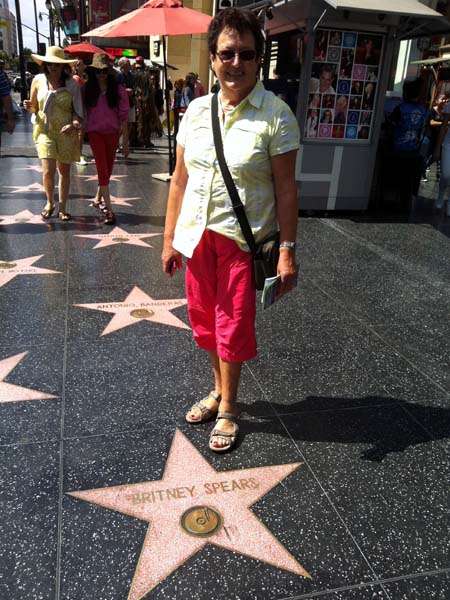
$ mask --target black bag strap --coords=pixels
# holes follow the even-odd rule
[[[220,125],[218,114],[218,98],[217,94],[213,94],[211,104],[211,110],[213,137],[218,161],[224,181],[228,191],[234,211],[238,220],[244,237],[253,255],[256,256],[256,243],[245,212],[245,209],[241,201],[235,184],[227,166],[224,154]]]

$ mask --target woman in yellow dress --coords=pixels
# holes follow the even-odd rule
[[[55,46],[47,47],[46,56],[32,55],[32,59],[41,66],[42,72],[34,78],[31,88],[30,99],[23,102],[24,106],[33,116],[33,137],[43,169],[43,182],[47,202],[40,215],[45,219],[50,218],[55,208],[54,192],[56,169],[58,167],[59,179],[58,189],[59,195],[59,220],[68,221],[71,217],[66,208],[70,184],[70,175],[71,163],[80,160],[78,131],[80,130],[83,114],[83,107],[80,89],[67,67],[78,61],[64,59],[64,50]]]

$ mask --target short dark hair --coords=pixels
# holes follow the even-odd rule
[[[421,86],[421,82],[420,78],[413,80],[408,80],[404,82],[403,89],[403,100],[406,102],[415,101],[419,98],[420,94]]]
[[[324,73],[331,73],[335,78],[335,71],[333,67],[329,64],[325,64],[320,67],[320,69],[319,76],[323,74]]]
[[[217,48],[217,42],[220,34],[226,29],[233,30],[242,35],[249,32],[253,35],[255,43],[255,49],[258,58],[264,54],[264,39],[259,22],[256,16],[253,12],[246,9],[238,8],[227,8],[219,11],[210,23],[208,30],[208,49],[211,54],[216,54]]]

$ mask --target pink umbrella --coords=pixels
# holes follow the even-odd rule
[[[82,43],[72,44],[64,48],[64,52],[69,54],[76,55],[92,55],[96,53],[105,53],[109,55],[109,53],[105,50],[94,45],[88,42],[80,42]]]
[[[206,32],[212,17],[201,12],[184,7],[180,0],[150,0],[137,9],[84,34],[83,37],[123,37],[153,35],[174,35],[197,34]]]
[[[167,86],[166,35],[182,35],[206,33],[212,17],[201,12],[183,7],[181,0],[150,0],[137,9],[101,26],[83,34],[83,36],[109,38],[157,35],[163,36],[163,53],[166,109],[168,116],[170,113],[170,96]],[[171,134],[169,126],[168,133],[169,157],[169,176],[173,171],[173,158]]]

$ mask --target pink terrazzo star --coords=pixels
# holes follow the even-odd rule
[[[56,396],[47,394],[23,387],[4,382],[4,380],[17,365],[28,353],[24,352],[0,361],[0,403],[4,403],[55,398]]]
[[[175,299],[155,300],[140,289],[136,285],[123,302],[110,302],[86,304],[74,304],[74,306],[107,312],[114,313],[114,316],[100,336],[103,336],[143,320],[154,322],[185,329],[190,329],[186,324],[170,312],[170,311],[187,303],[187,299]]]
[[[42,167],[38,165],[28,165],[25,167],[17,169],[20,170],[26,170],[42,173],[43,171]]]
[[[37,267],[32,267],[32,265],[45,255],[40,255],[17,260],[5,261],[0,258],[0,287],[1,287],[19,275],[33,275],[56,274],[61,274],[61,272],[51,270]]]
[[[22,186],[2,186],[5,188],[9,188],[14,191],[10,192],[11,193],[32,192],[45,192],[45,190],[42,184],[38,183],[33,183],[28,185]]]
[[[45,221],[42,218],[40,214],[36,215],[28,210],[24,210],[20,212],[13,215],[0,215],[0,226],[13,225],[22,223],[33,224],[46,225]]]
[[[252,512],[250,507],[299,467],[301,463],[252,468],[221,472],[216,471],[181,432],[177,430],[169,453],[162,480],[68,493],[72,496],[140,519],[150,523],[127,600],[139,600],[207,544],[212,544],[275,566],[305,577],[310,577],[306,571]],[[191,528],[185,525],[195,526],[197,531],[193,532]]]
[[[161,233],[145,234],[129,233],[119,227],[115,227],[110,233],[104,234],[78,234],[74,237],[89,238],[101,240],[101,241],[95,245],[93,249],[101,248],[119,244],[125,244],[146,247],[150,248],[154,247],[144,241],[142,239],[157,236],[161,236]]]
[[[134,206],[128,202],[130,201],[135,200],[142,200],[142,198],[140,197],[118,197],[111,195],[110,194],[111,203],[112,205],[125,206]],[[93,205],[94,199],[87,199],[88,203],[89,201],[92,207]]]
[[[79,178],[82,178],[86,180],[84,181],[98,181],[98,177],[96,173],[95,175],[78,175]],[[122,178],[128,177],[128,175],[111,175],[110,180],[111,181],[120,182]]]

